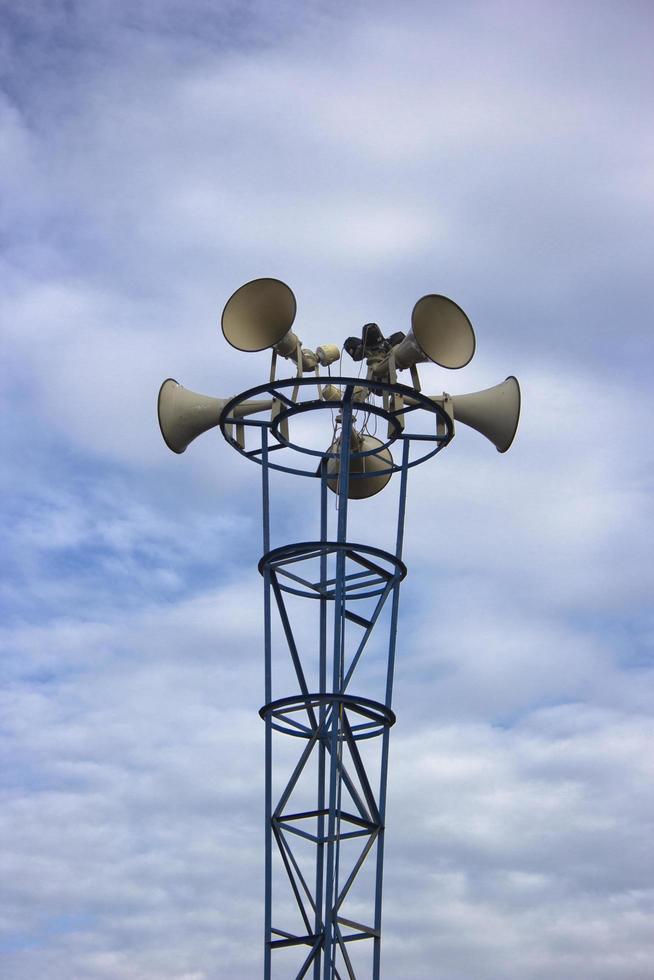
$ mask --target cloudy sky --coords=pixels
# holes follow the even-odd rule
[[[651,262],[654,249],[653,6],[648,2],[361,2],[357,0],[1,0],[3,469],[2,710],[0,974],[10,980],[250,980],[261,972],[263,845],[262,607],[258,471],[210,432],[177,458],[161,442],[154,409],[159,383],[171,375],[195,390],[224,397],[265,379],[268,358],[228,349],[218,328],[220,309],[236,287],[255,276],[277,276],[292,285],[298,300],[297,330],[308,345],[341,341],[371,319],[390,331],[407,328],[413,302],[428,291],[450,295],[468,312],[477,332],[476,360],[460,372],[423,369],[427,390],[475,391],[517,374],[524,390],[521,429],[507,456],[463,426],[449,449],[411,476],[391,764],[386,858],[383,975],[391,980],[647,980],[653,971],[652,614]],[[313,513],[298,490],[283,497],[276,544],[309,527]]]

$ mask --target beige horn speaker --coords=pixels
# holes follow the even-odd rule
[[[294,321],[296,313],[296,301],[293,292],[285,283],[273,278],[259,278],[245,284],[235,291],[226,304],[221,317],[222,331],[229,344],[238,350],[246,352],[258,352],[272,347],[285,356],[297,347],[297,339],[290,329]]]
[[[448,397],[445,403],[451,405],[454,420],[474,428],[492,442],[500,453],[504,453],[510,448],[516,433],[520,416],[521,394],[518,380],[513,376],[509,376],[505,381],[491,388],[473,393]]]
[[[354,452],[369,452],[379,447],[380,451],[369,455],[356,457],[351,460],[349,469],[350,477],[357,475],[354,479],[350,478],[348,482],[348,499],[366,499],[378,493],[388,484],[392,474],[393,459],[390,450],[378,439],[369,435],[361,435],[353,429],[351,445]],[[339,474],[340,466],[338,458],[329,459],[327,484],[333,492],[338,493]],[[338,452],[340,447],[340,436],[329,448],[328,452]]]
[[[428,360],[445,368],[454,369],[462,368],[470,362],[475,352],[476,341],[473,328],[465,312],[452,300],[442,295],[430,294],[423,297],[415,304],[411,319],[411,330],[405,339],[394,348],[395,362],[397,368],[402,370]]]
[[[173,379],[169,378],[161,386],[158,397],[158,417],[160,429],[164,440],[169,449],[180,455],[194,439],[202,433],[218,425],[223,410],[230,400],[202,395],[185,388]],[[271,409],[271,400],[253,401],[241,402],[237,409],[237,413],[240,417]]]

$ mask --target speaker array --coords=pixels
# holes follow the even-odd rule
[[[253,352],[269,349],[294,360],[306,370],[332,363],[341,356],[337,345],[327,344],[312,351],[304,349],[292,329],[297,307],[294,293],[285,283],[273,278],[260,278],[244,284],[230,297],[222,313],[221,325],[225,340],[238,351]],[[468,364],[474,355],[476,343],[474,330],[465,312],[452,299],[436,294],[427,294],[415,304],[411,317],[411,330],[391,349],[396,368],[403,371],[427,360],[447,369],[459,369]],[[447,410],[455,421],[473,428],[493,443],[500,454],[506,452],[512,444],[520,418],[521,396],[518,380],[511,375],[502,383],[481,391],[460,395],[435,395],[430,397]],[[182,453],[198,435],[218,425],[223,411],[229,400],[211,397],[190,391],[169,377],[162,385],[158,397],[159,425],[166,445],[175,453]],[[369,435],[362,435],[352,430],[352,450],[371,454],[353,458],[350,469],[349,497],[362,500],[377,493],[389,482],[393,461],[390,452],[380,441]],[[241,417],[272,409],[272,400],[243,402],[237,411]],[[339,483],[338,460],[333,458],[328,465],[328,486],[337,493]],[[338,452],[338,440],[330,446],[329,452]],[[380,369],[378,361],[373,373],[378,377]]]

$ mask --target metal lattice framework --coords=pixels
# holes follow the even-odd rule
[[[266,725],[265,908],[264,979],[277,976],[331,980],[369,976],[379,980],[385,809],[390,730],[396,719],[391,707],[401,582],[406,574],[402,552],[408,470],[441,450],[453,436],[452,419],[439,405],[406,386],[339,377],[328,379],[340,388],[340,400],[326,403],[314,377],[269,382],[236,396],[224,409],[220,425],[226,440],[243,455],[261,465],[264,554],[258,566],[264,580],[265,705],[259,711]],[[385,447],[395,444],[402,459],[389,464],[388,472],[398,474],[394,552],[348,541],[348,491],[353,480],[365,478],[365,473],[351,472],[351,462],[370,453],[352,451],[351,426],[360,411],[388,426]],[[271,548],[271,475],[274,471],[317,479],[320,486],[319,539]],[[339,413],[341,438],[336,451],[322,451],[289,438],[289,423],[326,408]],[[239,404],[262,395],[272,400],[272,411],[265,420],[239,415]],[[366,941],[369,952],[364,974],[355,959],[352,944]],[[337,495],[336,534],[329,537],[328,504]],[[364,695],[362,688],[374,677],[381,692],[377,701]],[[418,414],[427,425],[409,428]],[[282,682],[294,686],[276,697]],[[356,401],[363,388],[365,404]]]

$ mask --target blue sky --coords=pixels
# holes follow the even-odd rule
[[[288,281],[298,299],[297,331],[308,346],[342,339],[373,319],[390,331],[407,328],[414,301],[429,291],[449,295],[465,309],[477,330],[477,357],[460,373],[425,367],[424,389],[460,394],[518,375],[525,396],[519,437],[506,457],[463,426],[444,454],[412,474],[407,517],[406,562],[389,791],[384,934],[385,977],[413,980],[646,980],[652,971],[652,561],[651,334],[654,183],[652,8],[649,3],[352,3],[0,2],[1,37],[3,430],[2,747],[0,973],[14,980],[248,980],[261,970],[263,698],[258,474],[210,432],[178,459],[161,442],[154,409],[159,383],[171,374],[192,389],[223,397],[265,380],[268,359],[227,349],[217,324],[223,304],[237,286],[259,275]],[[279,516],[279,544],[308,526],[310,515],[291,495]],[[380,494],[360,520],[381,528],[388,505]]]

